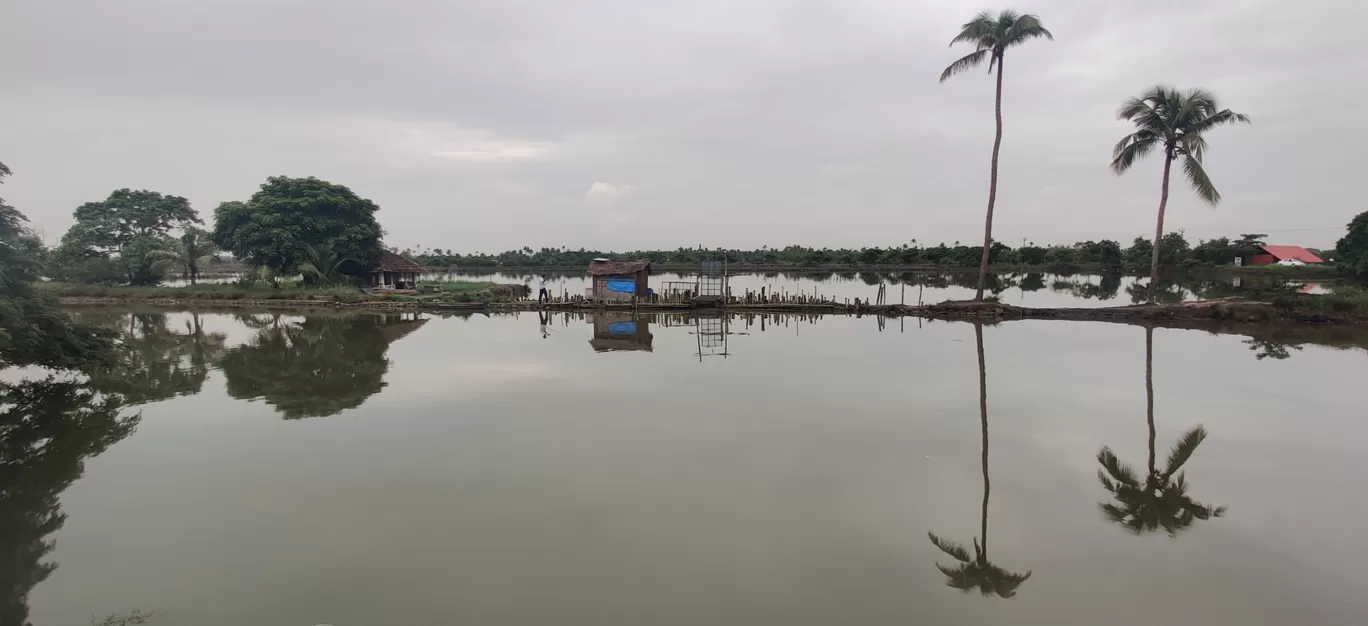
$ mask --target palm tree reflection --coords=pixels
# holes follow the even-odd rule
[[[1227,508],[1223,506],[1214,507],[1197,502],[1187,495],[1189,486],[1181,469],[1208,435],[1200,424],[1184,434],[1170,452],[1162,469],[1156,465],[1153,371],[1153,327],[1146,327],[1146,386],[1148,437],[1148,453],[1147,472],[1142,482],[1131,466],[1122,463],[1108,447],[1103,447],[1096,456],[1102,468],[1098,472],[1098,479],[1106,490],[1112,494],[1113,502],[1098,504],[1105,518],[1126,528],[1137,535],[1162,529],[1172,537],[1191,526],[1195,521],[1223,517]]]
[[[995,595],[1004,598],[1013,598],[1016,594],[1016,589],[1031,576],[1031,571],[1020,574],[1009,571],[994,564],[988,559],[988,507],[990,494],[988,425],[985,360],[983,346],[983,331],[981,323],[975,323],[975,331],[979,379],[979,395],[982,441],[981,463],[983,480],[983,494],[980,521],[980,536],[972,540],[973,555],[961,544],[949,541],[931,532],[927,532],[930,540],[937,548],[957,561],[953,567],[936,562],[936,566],[946,577],[948,586],[967,592],[976,589],[985,597]]]

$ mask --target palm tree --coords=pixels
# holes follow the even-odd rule
[[[979,537],[972,540],[974,554],[970,555],[963,545],[946,540],[932,532],[928,532],[929,539],[936,547],[960,563],[954,567],[943,566],[938,561],[935,566],[947,577],[947,586],[966,591],[978,589],[983,596],[996,595],[1003,598],[1015,597],[1015,590],[1031,576],[1030,570],[1023,574],[1014,573],[997,566],[988,560],[988,528],[987,523],[990,486],[988,459],[988,431],[985,358],[984,359],[982,324],[975,322],[975,330],[977,349],[980,393],[979,397],[982,439],[981,458],[983,490]]]
[[[305,252],[306,260],[301,266],[301,271],[306,281],[327,286],[337,285],[345,281],[346,277],[342,270],[344,264],[352,259],[338,255],[329,243],[316,245],[305,244]]]
[[[1097,457],[1102,469],[1098,471],[1098,478],[1105,489],[1113,495],[1115,502],[1098,504],[1107,520],[1127,528],[1136,535],[1162,528],[1173,538],[1196,521],[1223,517],[1226,507],[1213,507],[1196,502],[1187,495],[1188,484],[1181,468],[1190,459],[1207,435],[1203,427],[1199,425],[1184,434],[1170,452],[1163,468],[1156,467],[1156,459],[1152,354],[1153,348],[1153,327],[1146,327],[1146,378],[1147,418],[1149,430],[1147,473],[1142,483],[1131,467],[1121,462],[1108,447],[1103,447]]]
[[[1201,199],[1214,207],[1222,199],[1204,170],[1203,157],[1207,144],[1203,134],[1216,126],[1251,121],[1248,116],[1220,108],[1214,94],[1200,87],[1184,92],[1172,87],[1161,85],[1152,88],[1141,97],[1128,99],[1118,111],[1118,119],[1132,121],[1138,130],[1119,141],[1114,147],[1111,168],[1119,175],[1127,171],[1135,162],[1158,147],[1163,147],[1164,159],[1161,193],[1155,236],[1153,240],[1151,265],[1150,296],[1152,302],[1159,275],[1160,243],[1163,237],[1163,223],[1168,196],[1171,167],[1175,159],[1183,157],[1182,167],[1191,185]]]
[[[985,232],[977,290],[976,300],[983,299],[992,238],[992,225],[998,178],[998,164],[1002,135],[1002,101],[1003,67],[1005,50],[1036,38],[1053,39],[1052,34],[1043,27],[1038,17],[1030,14],[1023,15],[1011,10],[1004,10],[995,16],[986,10],[962,26],[961,32],[951,41],[951,45],[962,42],[974,45],[976,50],[949,65],[939,77],[943,84],[949,77],[976,67],[988,60],[990,74],[997,67],[995,109],[996,131],[990,170],[990,187],[985,226]]]
[[[153,268],[157,271],[163,271],[169,267],[177,267],[192,285],[196,284],[201,266],[208,265],[218,261],[217,249],[211,240],[208,231],[191,226],[186,228],[174,247],[163,250],[155,250],[148,253],[147,258],[154,261]]]

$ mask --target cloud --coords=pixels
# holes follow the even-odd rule
[[[608,207],[616,206],[620,201],[632,195],[636,189],[630,185],[613,185],[602,181],[594,182],[584,194],[585,201],[590,205]]]
[[[320,176],[377,201],[391,243],[484,251],[541,245],[616,249],[681,246],[894,245],[903,241],[968,241],[980,238],[993,133],[993,78],[979,71],[936,82],[945,65],[968,50],[945,45],[974,9],[933,0],[820,2],[561,0],[531,10],[507,0],[391,0],[380,14],[362,0],[236,0],[230,10],[208,10],[209,0],[83,2],[80,13],[57,1],[9,3],[0,69],[6,80],[0,159],[15,171],[4,196],[53,239],[67,229],[74,207],[125,186],[186,195],[205,216],[221,201],[248,197],[268,175]],[[1002,240],[1131,239],[1152,230],[1160,173],[1154,157],[1119,178],[1108,170],[1111,146],[1129,129],[1114,118],[1118,103],[1156,83],[1209,87],[1255,124],[1214,130],[1205,166],[1226,201],[1209,209],[1180,180],[1173,187],[1166,223],[1195,237],[1297,229],[1294,244],[1330,246],[1359,207],[1356,146],[1368,141],[1368,121],[1355,112],[1368,86],[1343,77],[1368,74],[1368,55],[1350,38],[1325,38],[1324,14],[1346,24],[1368,22],[1368,3],[1259,0],[1154,0],[1139,14],[1127,3],[1032,0],[1020,8],[1038,14],[1057,38],[1011,49],[1004,77],[1004,127],[995,230]],[[635,228],[612,229],[581,217],[585,205]],[[1165,42],[1137,39],[1133,33],[1163,31]],[[726,230],[698,216],[726,217]]]

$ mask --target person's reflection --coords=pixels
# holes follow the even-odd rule
[[[0,382],[0,626],[28,624],[28,593],[57,569],[57,563],[44,560],[56,545],[47,537],[62,527],[67,517],[59,509],[59,495],[84,474],[84,460],[99,454],[134,431],[141,416],[124,412],[125,400],[120,394],[95,390],[89,383],[49,379],[12,384]]]
[[[931,542],[939,549],[956,560],[958,564],[952,567],[936,562],[936,568],[946,576],[946,585],[966,592],[976,589],[985,597],[995,595],[1002,598],[1015,597],[1017,588],[1031,576],[1031,570],[1022,574],[1011,572],[992,563],[988,556],[988,509],[990,493],[988,424],[985,359],[984,355],[982,323],[974,322],[979,379],[979,402],[982,438],[981,459],[983,482],[983,494],[980,520],[980,536],[971,540],[974,551],[972,555],[963,545],[946,540],[932,532],[927,532]]]
[[[1113,497],[1113,501],[1098,505],[1105,519],[1121,526],[1138,535],[1162,529],[1171,536],[1176,536],[1196,521],[1222,517],[1227,509],[1223,506],[1213,507],[1196,502],[1186,494],[1190,486],[1181,470],[1208,434],[1200,424],[1184,434],[1170,452],[1163,467],[1156,465],[1156,432],[1154,415],[1153,356],[1153,327],[1146,327],[1146,411],[1148,427],[1148,458],[1145,477],[1141,481],[1132,467],[1121,462],[1109,448],[1104,446],[1096,457],[1102,468],[1098,471],[1098,480]]]
[[[540,332],[543,339],[548,338],[550,333],[548,327],[551,315],[549,311],[538,310],[538,315],[540,326]]]

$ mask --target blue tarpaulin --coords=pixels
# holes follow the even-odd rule
[[[635,293],[636,289],[636,283],[635,278],[629,277],[609,277],[606,282],[607,291],[627,293]]]
[[[619,322],[612,322],[608,324],[608,332],[615,335],[622,334],[634,335],[636,332],[636,322],[632,321],[623,321]]]

